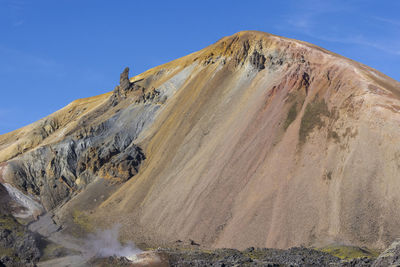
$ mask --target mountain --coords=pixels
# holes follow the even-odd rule
[[[94,97],[76,100],[62,109],[37,122],[0,137],[0,180],[21,207],[14,212],[15,216],[33,217],[50,210],[54,215],[53,220],[67,232],[74,234],[83,233],[120,224],[123,239],[151,246],[193,240],[207,247],[227,247],[243,249],[249,246],[283,248],[302,245],[319,246],[342,244],[382,249],[400,235],[400,130],[400,83],[371,68],[308,43],[260,32],[246,31],[229,36],[202,50],[129,78],[129,68],[122,72],[119,84],[112,92]]]

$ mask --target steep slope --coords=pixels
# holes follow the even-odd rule
[[[400,120],[400,84],[375,70],[310,44],[259,32],[239,32],[193,54],[150,70],[129,80],[127,68],[121,75],[120,84],[112,93],[72,103],[62,110],[34,124],[0,137],[0,179],[38,198],[47,211],[56,208],[57,220],[63,224],[78,223],[75,214],[83,214],[86,223],[100,227],[121,223],[124,238],[151,244],[157,244],[192,239],[208,246],[244,248],[250,246],[287,248],[296,245],[321,245],[337,243],[383,248],[400,235],[400,198],[399,194],[400,144],[399,124]],[[100,178],[118,184],[116,191],[105,196],[88,186]]]

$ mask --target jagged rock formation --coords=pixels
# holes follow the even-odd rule
[[[125,91],[124,92],[128,90],[131,84],[130,85],[129,76],[129,67],[126,67],[122,73],[121,72],[120,79],[120,84],[119,86],[121,91]]]
[[[8,161],[6,166],[7,171],[3,176],[6,181],[11,183],[21,190],[40,197],[43,205],[48,211],[55,207],[85,185],[91,182],[99,175],[104,178],[113,179],[120,181],[125,181],[137,173],[139,165],[144,158],[144,155],[140,148],[133,143],[134,136],[131,136],[136,132],[130,131],[128,127],[126,132],[117,132],[118,129],[112,133],[108,132],[108,126],[100,125],[83,138],[78,139],[74,137],[70,137],[59,143],[41,147],[26,153],[15,159]],[[103,127],[107,127],[107,132],[103,133]],[[104,123],[114,123],[109,121]]]
[[[117,222],[121,223],[124,238],[148,244],[165,244],[179,240],[196,240],[204,246],[243,248],[251,246],[285,248],[298,245],[323,245],[337,242],[382,249],[400,235],[399,189],[400,153],[399,115],[400,109],[400,83],[368,67],[307,43],[258,32],[242,32],[221,40],[205,49],[128,79],[128,68],[121,75],[120,84],[111,93],[77,101],[44,119],[0,138],[0,179],[38,198],[47,210],[54,209],[58,223],[68,223],[76,210],[83,212],[85,225],[106,226]],[[86,189],[98,178],[105,178],[121,185],[110,197],[102,199]]]

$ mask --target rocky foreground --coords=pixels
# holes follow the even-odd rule
[[[153,266],[157,267],[180,266],[337,266],[400,266],[400,239],[393,242],[391,246],[378,256],[373,251],[363,248],[344,246],[328,247],[320,249],[301,247],[295,247],[288,249],[256,248],[252,247],[245,250],[229,249],[209,249],[202,247],[194,241],[187,242],[177,241],[176,246],[172,248],[161,248],[147,250],[129,258],[113,256],[107,257],[95,256],[87,257],[84,252],[85,247],[79,247],[79,243],[69,244],[64,242],[64,246],[55,239],[53,234],[45,237],[38,233],[30,230],[39,227],[34,223],[28,227],[20,223],[10,215],[4,214],[0,216],[0,266],[73,266],[77,267],[88,266],[104,267],[109,266]],[[50,232],[51,224],[40,224]],[[43,216],[38,222],[45,221],[50,217]],[[40,234],[45,230],[39,229]]]
[[[400,262],[400,242],[394,242],[390,248],[381,254],[378,258],[374,258],[365,256],[352,259],[343,259],[315,249],[302,247],[296,247],[286,250],[262,248],[251,248],[241,251],[233,249],[227,249],[205,250],[197,248],[193,249],[165,249],[160,248],[153,252],[154,254],[147,254],[148,264],[143,264],[143,261],[138,263],[132,262],[125,258],[111,257],[100,259],[92,259],[91,264],[94,266],[174,266],[226,266],[274,266],[333,266],[337,267],[341,266],[345,267],[388,266],[399,266]],[[149,260],[152,256],[153,260]]]
[[[339,263],[341,259],[316,250],[298,247],[287,250],[269,249],[258,249],[250,248],[243,251],[240,251],[232,249],[220,249],[212,251],[202,251],[198,250],[188,251],[182,251],[178,250],[174,251],[167,250],[165,252],[168,256],[170,266],[327,266],[332,263]]]

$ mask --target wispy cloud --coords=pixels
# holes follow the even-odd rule
[[[392,55],[400,56],[400,35],[392,33],[398,33],[398,27],[400,27],[400,20],[390,18],[376,17],[372,17],[376,22],[371,22],[371,18],[361,14],[360,7],[352,1],[340,4],[336,1],[321,1],[309,0],[300,2],[297,9],[286,14],[285,23],[278,28],[287,28],[291,31],[319,40],[329,42],[364,46],[379,50]],[[376,30],[372,30],[368,27],[381,27],[386,34],[381,31]],[[341,21],[344,17],[350,23],[354,17],[354,23],[347,24]],[[386,25],[379,26],[379,23]]]
[[[346,36],[336,37],[320,35],[313,35],[311,37],[325,41],[345,44],[349,44],[366,46],[380,50],[387,53],[396,55],[400,55],[400,50],[398,45],[390,45],[372,41],[368,40],[368,39],[361,35],[355,36]]]
[[[317,28],[321,26],[320,18],[327,17],[340,13],[347,13],[354,9],[350,4],[347,3],[335,4],[335,1],[327,1],[307,0],[298,2],[294,11],[290,12],[285,16],[284,20],[288,26],[295,30],[299,31],[303,33],[307,33],[312,34]]]
[[[8,20],[9,25],[15,27],[17,27],[23,25],[25,21],[24,10],[25,12],[26,2],[23,0],[0,0],[0,15]]]
[[[60,65],[51,59],[32,54],[5,46],[0,43],[0,57],[3,59],[0,62],[0,70],[4,72],[11,71],[18,71],[23,72],[27,71],[32,72],[45,72],[54,73],[59,71]]]
[[[400,20],[391,19],[379,17],[372,17],[376,20],[387,23],[388,24],[390,24],[394,26],[400,27]]]

